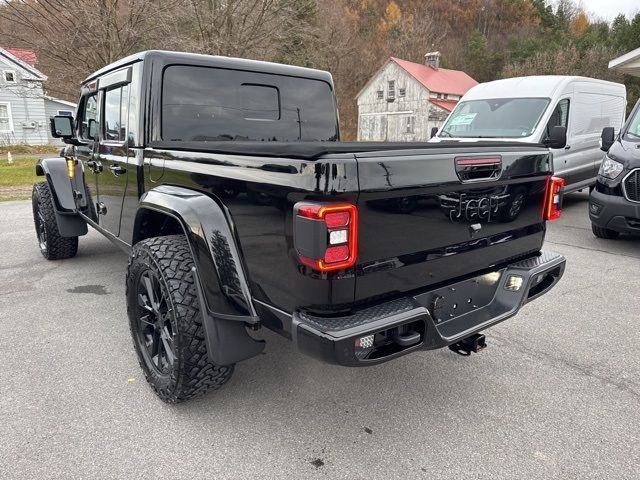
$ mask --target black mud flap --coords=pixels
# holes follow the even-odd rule
[[[56,221],[60,235],[63,237],[71,237],[82,236],[88,233],[88,228],[86,222],[80,217],[77,214],[67,215],[62,214],[56,211],[55,213]]]
[[[206,338],[207,353],[211,362],[217,365],[230,365],[253,357],[261,353],[266,345],[266,341],[255,339],[248,334],[245,323],[241,317],[231,319],[215,317],[209,313],[205,303],[203,289],[194,266],[192,270],[200,305],[200,309],[202,313]]]
[[[63,158],[46,158],[39,161],[36,166],[36,174],[39,176],[45,176],[52,193],[57,226],[62,237],[71,237],[82,236],[88,233],[87,223],[77,214],[76,203],[74,196],[73,187],[68,175],[66,160]],[[76,178],[82,178],[83,173],[80,165],[76,165],[75,170]],[[83,182],[79,182],[80,187],[78,187],[81,195],[85,195]]]

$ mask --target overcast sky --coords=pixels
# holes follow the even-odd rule
[[[619,13],[624,13],[629,18],[631,17],[640,10],[640,0],[582,0],[582,4],[587,11],[594,16],[596,16],[609,21],[613,20]]]

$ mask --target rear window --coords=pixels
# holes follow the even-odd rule
[[[164,70],[162,93],[162,137],[163,141],[198,142],[233,140],[242,141],[337,141],[337,119],[333,94],[330,85],[322,81],[250,72],[243,72],[207,67],[185,66],[170,66]]]

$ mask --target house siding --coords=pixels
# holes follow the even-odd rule
[[[376,76],[358,97],[358,141],[399,141],[403,142],[426,141],[430,138],[430,132],[433,127],[440,127],[449,113],[429,103],[429,98],[436,98],[437,94],[430,91],[394,62],[390,61],[380,70]],[[388,81],[395,81],[395,97],[394,101],[388,101]],[[377,95],[380,90],[384,91],[383,99],[379,99]],[[406,96],[400,98],[399,93],[404,87]],[[407,125],[413,126],[408,130]]]
[[[0,104],[9,103],[13,127],[13,132],[0,132],[0,145],[17,144],[42,145],[50,142],[45,112],[45,103],[42,82],[38,80],[32,80],[28,72],[0,56]],[[4,70],[11,70],[15,72],[16,82],[5,82]]]

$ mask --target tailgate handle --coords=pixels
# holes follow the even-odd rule
[[[483,157],[455,157],[455,164],[456,172],[460,180],[464,182],[485,180],[490,179],[495,179],[499,178],[502,171],[502,160],[501,156],[485,156]]]

